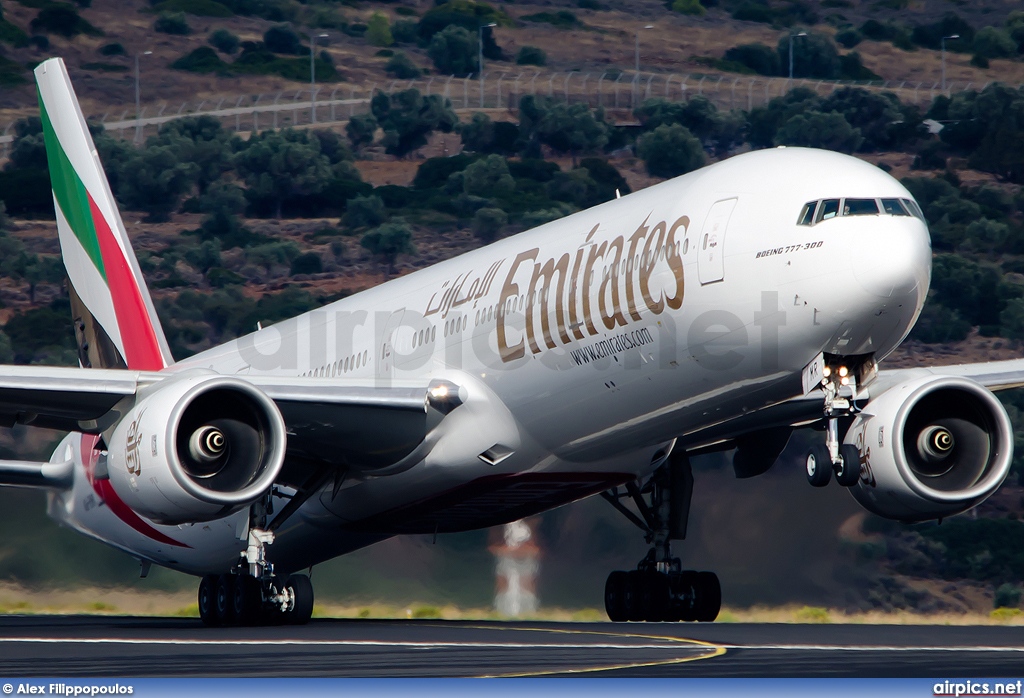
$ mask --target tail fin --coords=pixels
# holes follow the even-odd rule
[[[80,360],[84,367],[160,370],[174,362],[138,264],[64,64],[60,57],[43,61],[35,70],[41,118],[54,199],[57,224],[63,259],[67,273]]]

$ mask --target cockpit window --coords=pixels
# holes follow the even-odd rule
[[[910,216],[911,214],[907,211],[899,200],[900,199],[881,199],[881,202],[884,212],[890,215],[899,216]]]
[[[798,225],[809,226],[813,223],[814,212],[817,204],[817,202],[809,202],[804,205],[798,220]]]
[[[848,198],[844,200],[843,211],[843,216],[874,215],[878,215],[878,207],[875,199],[854,199]]]
[[[816,218],[816,222],[820,222],[834,217],[838,214],[840,201],[839,199],[824,199],[818,209]]]
[[[924,221],[925,219],[924,215],[922,211],[916,202],[912,200],[903,198],[901,201],[913,215]]]

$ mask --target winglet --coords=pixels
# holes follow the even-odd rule
[[[58,231],[64,264],[67,271],[80,359],[83,366],[102,368],[130,368],[136,370],[159,370],[171,364],[173,360],[148,290],[62,59],[54,58],[43,62],[35,70],[43,131],[53,192]]]

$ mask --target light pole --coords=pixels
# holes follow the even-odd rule
[[[134,81],[136,126],[135,143],[137,144],[141,143],[142,137],[142,131],[140,107],[140,55],[151,55],[153,51],[146,51],[141,54],[136,53],[134,59]]]
[[[310,70],[311,92],[311,122],[315,124],[317,120],[316,115],[316,92],[315,69],[315,57],[314,59],[315,48],[320,38],[328,38],[329,34],[323,33],[315,36],[312,32],[309,34],[310,40]]]
[[[960,35],[943,36],[940,43],[941,45],[941,58],[942,80],[941,85],[944,92],[946,89],[946,74],[945,51],[945,44],[946,40],[952,40],[959,39]]]
[[[637,29],[635,36],[635,72],[639,74],[640,68],[640,52],[639,41],[641,29]],[[654,25],[648,24],[642,28],[643,30],[650,29],[654,28]]]
[[[788,70],[789,80],[792,80],[794,75],[794,39],[800,37],[807,37],[807,32],[801,32],[798,34],[794,34],[790,33],[789,38],[789,72]]]
[[[483,29],[497,26],[496,23],[489,23],[480,26],[478,30],[478,65],[480,92],[480,108],[484,108],[484,91],[485,87],[483,73],[483,62],[482,41]]]

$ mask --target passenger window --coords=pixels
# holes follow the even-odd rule
[[[875,199],[848,199],[844,199],[843,216],[875,215],[879,213],[878,207]]]
[[[839,211],[839,199],[827,199],[822,201],[817,213],[816,222],[820,222],[835,217]]]
[[[896,216],[909,216],[910,214],[904,207],[898,199],[881,199],[882,206],[885,213]]]
[[[813,224],[814,214],[817,202],[809,202],[804,205],[798,220],[798,225],[808,226]]]

